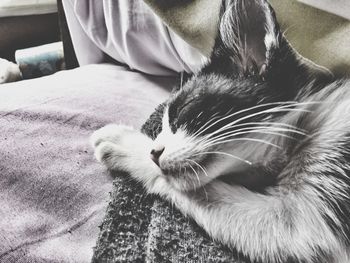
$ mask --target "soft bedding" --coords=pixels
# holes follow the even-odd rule
[[[102,220],[109,202],[113,179],[103,167],[95,161],[88,140],[93,131],[111,122],[120,122],[139,127],[158,103],[167,97],[169,88],[173,85],[175,79],[148,76],[126,70],[122,67],[106,64],[86,66],[72,71],[66,71],[47,77],[0,86],[0,263],[77,262],[90,262]]]

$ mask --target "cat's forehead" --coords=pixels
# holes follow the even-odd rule
[[[214,118],[220,118],[246,107],[252,106],[255,102],[253,92],[249,91],[250,86],[255,86],[250,83],[242,81],[238,82],[216,75],[211,75],[207,76],[200,76],[192,79],[181,89],[174,94],[168,102],[167,109],[165,113],[166,120],[169,124],[174,134],[178,128],[185,128],[189,133],[193,133],[201,128],[206,123]]]
[[[220,74],[203,74],[205,75],[196,76],[189,80],[184,87],[180,89],[172,96],[168,102],[169,112],[170,115],[179,115],[187,110],[200,111],[207,111],[223,109],[227,109],[227,107],[233,107],[237,104],[243,104],[255,99],[256,91],[260,89],[259,85],[255,80],[249,79],[240,80],[231,78]]]

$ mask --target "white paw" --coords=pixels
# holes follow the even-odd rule
[[[0,58],[0,84],[10,82],[16,81],[21,79],[21,73],[18,65],[9,61]]]
[[[132,172],[140,163],[145,162],[148,164],[155,165],[152,161],[149,155],[150,155],[152,140],[145,135],[129,126],[110,124],[94,132],[90,139],[92,146],[95,150],[95,158],[112,170],[117,170],[121,171]]]
[[[128,157],[128,152],[112,142],[104,141],[99,144],[95,149],[95,156],[98,161],[102,163],[108,168],[112,170],[125,171],[129,170],[128,169],[127,161],[129,156]]]
[[[135,130],[131,127],[123,125],[110,124],[106,126],[105,126],[94,132],[90,138],[90,141],[93,148],[95,148],[99,146],[102,142],[111,142],[116,144],[120,144],[123,136],[127,135],[127,134],[135,132]]]

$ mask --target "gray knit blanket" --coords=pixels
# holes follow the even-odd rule
[[[101,226],[101,230],[92,262],[96,263],[107,262],[218,262],[244,262],[241,257],[227,248],[214,241],[193,221],[189,218],[184,217],[177,209],[170,204],[160,199],[156,196],[147,195],[142,187],[127,176],[120,174],[115,174],[114,187],[105,218]]]

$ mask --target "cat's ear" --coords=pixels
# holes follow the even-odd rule
[[[275,81],[279,84],[288,82],[291,86],[297,83],[300,86],[313,82],[316,84],[332,81],[333,77],[332,73],[328,70],[311,62],[300,55],[292,48],[280,30],[274,11],[270,5],[266,0],[224,0],[222,7],[223,11],[219,27],[219,37],[213,51],[213,55],[219,58],[217,61],[226,61],[226,71],[231,69],[231,73],[240,76],[259,75],[263,79],[270,76]]]
[[[262,75],[265,73],[275,50],[279,48],[281,37],[280,30],[274,12],[268,3],[264,0],[228,0],[223,5],[224,12],[221,19],[219,30],[220,44],[233,61],[237,68],[237,74],[251,74],[257,72]]]

